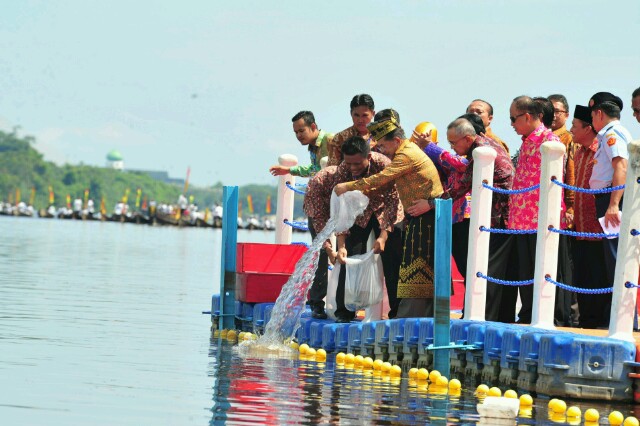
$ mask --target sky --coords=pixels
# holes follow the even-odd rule
[[[319,2],[279,0],[198,1],[138,0],[26,0],[5,2],[0,17],[0,129],[36,137],[35,147],[53,162],[104,166],[106,153],[115,148],[123,154],[126,169],[167,170],[172,177],[184,177],[190,165],[192,185],[277,183],[267,170],[283,152],[296,155],[302,163],[309,163],[308,153],[294,137],[290,118],[300,110],[312,110],[321,129],[336,133],[350,126],[349,103],[354,94],[369,93],[379,109],[396,108],[406,129],[426,120],[435,123],[443,138],[447,124],[463,112],[471,100],[482,97],[494,105],[493,131],[515,150],[521,142],[510,126],[508,109],[512,99],[518,95],[545,96],[560,92],[568,98],[572,111],[575,104],[586,104],[593,93],[607,90],[623,98],[622,122],[635,138],[640,137],[640,126],[631,115],[630,96],[640,84],[640,48],[636,34],[640,17],[640,1],[542,0],[533,2],[516,0],[396,0],[392,1],[328,0]]]

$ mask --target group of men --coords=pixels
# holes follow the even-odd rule
[[[408,138],[401,124],[398,112],[390,108],[375,113],[373,98],[365,94],[355,96],[351,102],[352,126],[335,135],[320,130],[311,111],[301,111],[292,118],[293,128],[299,143],[309,147],[310,165],[293,167],[273,166],[269,171],[274,175],[290,174],[310,177],[303,208],[309,217],[309,228],[314,237],[324,228],[329,218],[329,203],[332,191],[339,195],[352,190],[361,190],[371,199],[365,211],[348,231],[337,235],[335,247],[328,240],[321,251],[320,265],[344,261],[347,256],[365,253],[371,231],[375,236],[374,251],[381,254],[390,305],[389,318],[433,316],[434,276],[435,198],[453,199],[452,255],[464,277],[466,272],[474,148],[485,146],[496,151],[493,186],[504,189],[525,189],[539,184],[541,171],[541,144],[552,141],[565,144],[563,182],[579,188],[605,189],[625,183],[630,134],[619,122],[624,101],[609,92],[598,92],[584,105],[575,105],[570,131],[566,124],[571,115],[567,99],[557,93],[546,98],[519,96],[510,103],[509,114],[512,127],[522,142],[515,156],[511,158],[507,144],[492,131],[493,106],[485,100],[472,100],[466,111],[447,126],[446,136],[453,153],[438,144],[434,125],[417,127]],[[612,286],[618,240],[560,235],[557,280],[577,287],[599,288]],[[561,215],[561,227],[579,232],[603,233],[598,218],[604,218],[605,225],[619,225],[623,190],[594,195],[566,190],[564,194]],[[488,275],[497,279],[530,280],[534,273],[536,234],[492,233],[490,239]],[[608,327],[611,302],[611,294],[594,295],[570,292],[557,288],[555,319],[557,326]],[[539,189],[509,195],[493,192],[490,228],[518,230],[537,229]],[[517,318],[520,323],[531,322],[533,286],[505,286],[487,282],[486,320],[515,322],[518,294],[522,303]],[[327,287],[327,268],[319,267],[310,291],[309,300],[314,318],[326,318],[323,301]],[[344,306],[345,269],[341,267],[336,298],[336,322],[350,322],[356,315]],[[632,93],[633,115],[640,124],[640,87]],[[326,155],[329,165],[321,169],[320,161]]]

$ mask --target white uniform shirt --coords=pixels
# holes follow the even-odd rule
[[[628,154],[627,145],[632,139],[630,134],[620,123],[620,121],[616,120],[606,125],[597,135],[598,147],[594,157],[594,164],[592,174],[590,178],[589,185],[591,189],[602,189],[612,185],[613,171],[612,160],[617,157],[628,159]]]

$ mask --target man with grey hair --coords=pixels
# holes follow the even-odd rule
[[[474,162],[472,153],[478,147],[484,146],[494,149],[497,154],[495,162],[493,182],[494,186],[504,189],[511,189],[514,176],[514,168],[511,160],[507,152],[501,144],[490,138],[477,134],[472,124],[466,118],[459,118],[450,123],[447,128],[447,139],[455,153],[462,156],[467,156],[469,162],[462,177],[447,184],[443,198],[457,199],[471,192]],[[507,234],[491,234],[489,253],[489,275],[505,279],[510,249],[510,241]],[[487,282],[487,302],[485,312],[486,320],[512,322],[513,318],[501,312],[500,305],[502,286]],[[491,213],[491,227],[502,229],[506,227],[508,216],[508,196],[494,192]],[[433,208],[435,204],[433,200],[421,200],[405,210],[412,216],[421,214],[428,209]],[[445,151],[441,147],[437,147],[443,156],[452,155]],[[468,240],[463,241],[457,240],[452,244],[468,244]]]

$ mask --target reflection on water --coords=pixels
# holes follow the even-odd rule
[[[209,318],[199,313],[210,308],[210,299],[219,282],[219,230],[163,228],[111,223],[63,221],[0,217],[0,424],[5,425],[196,425],[224,423],[247,424],[427,424],[475,424],[478,419],[475,408],[476,401],[468,385],[459,397],[443,395],[420,386],[410,386],[408,380],[394,381],[353,370],[336,368],[330,355],[327,364],[287,359],[241,357],[227,341],[210,340]],[[519,424],[567,424],[547,421],[546,401],[537,400],[533,419],[519,418]],[[272,242],[274,233],[259,231],[240,231],[238,241]],[[604,416],[615,408],[628,415],[634,406],[618,404],[606,405],[588,402],[578,404],[583,409],[597,407]]]

